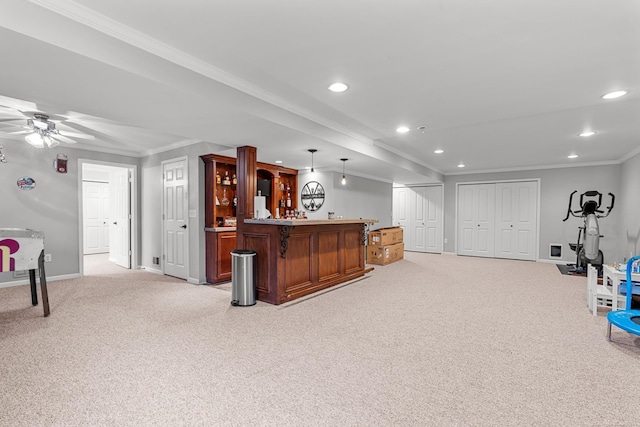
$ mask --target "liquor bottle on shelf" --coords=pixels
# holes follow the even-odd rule
[[[233,201],[233,206],[237,206],[237,194],[238,193],[234,192]]]
[[[291,199],[290,192],[288,192],[286,201],[286,205],[289,209],[291,207],[292,203]]]
[[[227,188],[223,189],[223,197],[221,202],[222,206],[229,206],[229,200],[227,198],[227,193],[226,195]]]
[[[222,184],[225,185],[230,185],[231,183],[229,176],[229,175],[228,171],[225,171],[225,175],[222,181]]]
[[[235,185],[237,184],[237,178],[235,172],[232,177],[232,184]]]
[[[216,182],[217,184],[221,184],[221,177],[219,172],[217,169],[216,174]]]

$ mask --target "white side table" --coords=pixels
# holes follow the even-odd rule
[[[612,286],[612,294],[618,297],[613,298],[612,305],[612,311],[618,310],[619,287],[621,282],[626,280],[626,271],[621,271],[609,265],[604,264],[603,267],[603,278],[602,282],[605,287],[610,279]],[[640,273],[632,273],[632,281],[640,281]],[[630,290],[629,286],[626,288]]]

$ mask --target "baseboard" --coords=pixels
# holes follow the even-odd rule
[[[188,278],[187,281],[188,283],[196,285],[201,285],[207,283],[202,281],[201,281],[195,278]]]
[[[564,264],[564,265],[572,263],[571,261],[567,261],[558,259],[538,259],[537,262],[545,263],[560,264]]]
[[[141,266],[140,269],[153,273],[161,275],[163,274],[161,270],[145,266]]]
[[[56,281],[73,279],[81,277],[79,273],[64,275],[54,276],[47,276],[46,279],[47,283]],[[6,282],[0,283],[0,288],[19,286],[23,285],[30,284],[30,280],[28,279],[23,279],[15,281]],[[39,279],[39,275],[37,273],[36,278],[36,283],[38,284],[40,283]]]

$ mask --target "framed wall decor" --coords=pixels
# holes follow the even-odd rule
[[[35,188],[36,187],[36,183],[34,179],[30,177],[23,177],[17,180],[17,185],[20,189],[25,190],[31,190]]]
[[[324,203],[325,199],[325,192],[323,186],[319,182],[315,181],[310,181],[303,186],[301,193],[301,199],[303,207],[308,211],[312,212],[316,211],[320,209]]]

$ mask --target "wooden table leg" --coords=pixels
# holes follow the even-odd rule
[[[47,287],[45,270],[44,265],[44,249],[41,253],[38,261],[40,274],[40,283],[42,295],[43,307],[44,313],[44,317],[49,316],[50,312]]]

